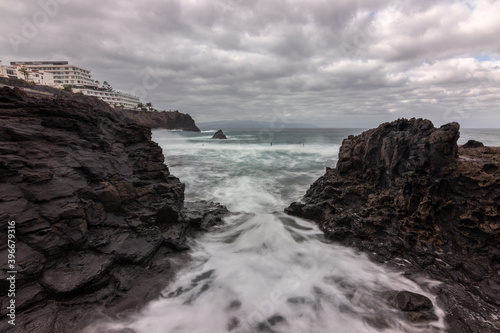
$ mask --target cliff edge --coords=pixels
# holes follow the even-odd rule
[[[153,129],[159,128],[168,129],[175,129],[187,131],[200,132],[200,129],[196,126],[194,121],[189,114],[186,114],[175,111],[148,112],[144,111],[135,111],[127,110],[126,113],[128,118],[141,125],[149,127]]]
[[[459,125],[453,122],[436,129],[428,119],[401,119],[343,140],[336,169],[330,169],[309,188],[302,201],[293,203],[286,209],[287,213],[316,221],[328,238],[367,252],[373,259],[390,264],[406,271],[409,276],[422,274],[444,282],[433,290],[447,311],[447,322],[451,332],[500,332],[500,195],[500,147],[458,147]]]
[[[0,89],[0,221],[3,239],[0,248],[0,258],[7,258],[9,249],[6,244],[8,223],[15,226],[15,298],[6,295],[11,285],[5,265],[0,271],[1,301],[0,332],[66,332],[79,329],[100,314],[112,316],[125,310],[139,307],[149,300],[158,296],[187,257],[182,251],[188,248],[187,238],[199,231],[221,223],[221,217],[228,211],[218,204],[206,202],[184,203],[184,185],[170,173],[164,161],[161,147],[151,140],[151,130],[132,121],[121,111],[112,108],[98,99],[48,89],[44,92],[4,87]],[[11,298],[16,300],[15,326],[8,324],[7,307]]]
[[[200,132],[194,121],[189,114],[181,113],[177,111],[168,111],[154,112],[130,110],[126,110],[115,108],[115,113],[122,113],[121,119],[125,117],[138,124],[153,129],[160,128],[164,129]],[[40,95],[53,96],[60,98],[69,98],[80,101],[89,101],[91,97],[81,94],[68,92],[42,85],[36,85],[20,79],[6,78],[0,77],[0,87],[5,86],[16,87],[29,92],[36,93]]]

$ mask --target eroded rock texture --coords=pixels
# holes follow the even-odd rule
[[[486,147],[477,144],[459,148],[456,143],[459,136],[459,125],[453,122],[436,129],[430,121],[421,119],[401,119],[344,140],[339,153],[339,159],[335,169],[330,169],[310,187],[302,201],[293,203],[285,210],[290,214],[315,220],[328,238],[365,251],[378,261],[387,262],[413,273],[419,272],[444,282],[435,290],[446,309],[450,332],[500,332],[500,185],[500,148]]]
[[[221,223],[221,216],[228,211],[218,204],[205,202],[184,204],[184,185],[168,171],[160,146],[151,141],[151,129],[133,123],[121,111],[113,109],[97,99],[49,90],[45,94],[24,92],[17,88],[2,87],[0,91],[0,223],[2,227],[2,240],[6,239],[7,221],[16,221],[16,262],[18,271],[16,285],[16,326],[8,326],[5,314],[8,299],[5,294],[7,285],[5,269],[0,271],[1,297],[1,314],[0,332],[69,332],[85,325],[85,320],[93,320],[98,313],[112,315],[127,309],[133,309],[158,295],[188,255],[178,251],[189,248],[187,238],[196,232]],[[1,241],[0,258],[7,258],[6,242]]]

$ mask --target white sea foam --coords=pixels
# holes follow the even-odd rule
[[[156,131],[153,138],[163,147],[171,172],[186,182],[187,199],[205,199],[219,201],[237,214],[226,218],[222,229],[204,235],[194,242],[192,249],[193,262],[178,274],[175,282],[163,291],[163,296],[126,320],[94,323],[85,332],[101,332],[126,329],[145,333],[168,332],[339,332],[444,332],[443,311],[434,303],[440,321],[427,324],[410,324],[394,309],[387,304],[387,292],[403,290],[414,291],[434,299],[433,295],[400,274],[370,261],[366,256],[348,248],[332,244],[324,239],[320,230],[313,223],[281,213],[288,203],[300,198],[311,183],[324,172],[325,166],[334,166],[339,142],[307,138],[309,143],[303,146],[293,141],[294,132],[290,132],[291,143],[287,144],[283,133],[279,143],[270,147],[259,141],[257,134],[246,146],[225,142],[210,142],[200,145],[205,133],[178,133]]]

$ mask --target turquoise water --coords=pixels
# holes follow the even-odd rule
[[[418,284],[405,278],[402,274],[372,262],[364,255],[325,240],[320,230],[313,223],[284,214],[282,210],[292,202],[299,200],[312,183],[325,172],[325,167],[334,167],[342,140],[350,134],[359,134],[362,129],[288,129],[224,130],[229,140],[211,140],[215,130],[198,133],[160,130],[154,132],[153,138],[163,148],[166,162],[171,172],[186,184],[186,201],[207,200],[220,202],[235,214],[226,218],[224,226],[193,241],[191,253],[193,262],[177,274],[176,281],[163,292],[163,296],[147,305],[143,310],[121,321],[96,323],[85,331],[90,332],[107,332],[111,331],[155,333],[160,332],[352,332],[444,332],[443,312],[435,302],[435,297],[427,290],[438,281],[420,280]],[[424,294],[433,300],[439,320],[428,324],[412,324],[402,319],[396,310],[386,304],[384,293],[393,290],[408,290]],[[499,131],[462,130],[465,142],[469,137],[500,145]]]

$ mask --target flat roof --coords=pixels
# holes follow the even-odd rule
[[[12,65],[67,65],[70,63],[67,61],[14,61],[9,63]]]

